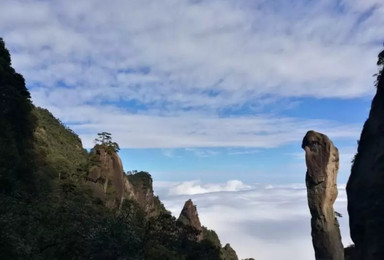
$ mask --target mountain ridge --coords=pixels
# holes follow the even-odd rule
[[[224,259],[221,255],[221,248],[209,240],[198,241],[195,235],[200,232],[181,224],[167,211],[153,191],[152,179],[149,173],[139,172],[133,175],[125,175],[118,153],[98,144],[88,153],[83,147],[79,136],[53,116],[48,110],[33,106],[22,75],[16,73],[12,67],[9,53],[0,37],[0,91],[5,94],[0,97],[1,114],[0,125],[4,130],[4,134],[0,138],[0,204],[2,205],[0,213],[0,249],[3,259],[173,259],[219,259]]]

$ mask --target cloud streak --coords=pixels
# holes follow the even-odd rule
[[[180,183],[175,185],[169,189],[169,195],[192,195],[210,193],[214,192],[233,191],[233,192],[238,191],[250,189],[251,187],[238,180],[230,180],[223,184],[202,184],[198,181],[189,181]]]
[[[52,107],[51,111],[65,122],[69,121],[72,128],[81,136],[86,147],[91,147],[96,133],[102,131],[111,132],[121,147],[142,148],[172,148],[185,147],[201,156],[213,155],[191,148],[198,147],[258,147],[271,148],[294,142],[301,142],[303,136],[310,128],[325,133],[332,139],[355,139],[360,131],[360,126],[353,124],[343,124],[328,120],[311,120],[283,117],[278,118],[263,116],[220,117],[212,115],[203,117],[199,114],[193,113],[184,113],[166,116],[133,114],[125,113],[113,107],[106,106],[99,108],[84,105],[77,107],[69,107],[64,111],[56,107]]]

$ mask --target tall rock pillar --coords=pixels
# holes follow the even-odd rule
[[[203,240],[203,231],[202,226],[199,219],[196,207],[193,203],[191,199],[190,199],[186,201],[178,219],[179,221],[185,225],[188,225],[196,229],[199,233],[196,238],[197,238],[197,242]]]
[[[308,203],[311,215],[312,239],[316,260],[344,260],[344,249],[341,241],[341,237],[339,229],[339,225],[334,213],[333,205],[338,194],[336,181],[339,164],[339,160],[338,149],[334,146],[332,142],[326,135],[312,131],[308,131],[303,140],[302,147],[305,151],[306,164],[307,166],[306,180]]]

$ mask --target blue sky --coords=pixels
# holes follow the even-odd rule
[[[298,183],[303,182],[305,171],[304,153],[302,149],[300,140],[272,148],[254,147],[208,147],[186,148],[138,149],[123,149],[120,154],[127,169],[147,170],[151,172],[155,179],[166,181],[179,180],[185,181],[195,179],[212,182],[234,179],[255,183]],[[342,122],[353,125],[362,126],[369,113],[371,98],[365,97],[344,100],[334,99],[324,99],[304,98],[292,101],[294,105],[289,109],[272,113],[277,116],[281,115],[305,119],[312,118]],[[339,183],[346,183],[349,173],[351,160],[355,153],[359,136],[359,131],[354,135],[345,137],[341,136],[333,142],[339,147],[341,160],[339,178]]]
[[[125,170],[147,170],[153,175],[156,193],[176,216],[186,198],[192,197],[197,203],[202,222],[216,230],[224,242],[231,242],[241,258],[252,256],[256,259],[308,260],[313,257],[304,184],[306,169],[301,142],[307,130],[316,130],[329,136],[340,150],[339,184],[341,188],[335,209],[346,216],[340,221],[344,245],[350,244],[344,185],[348,179],[351,161],[355,153],[362,126],[369,113],[370,103],[375,91],[373,74],[377,73],[376,61],[384,40],[384,4],[382,0],[325,0],[319,1],[297,0],[128,0],[56,1],[34,0],[2,0],[0,11],[0,33],[11,53],[14,68],[24,76],[35,105],[45,107],[80,136],[86,148],[92,147],[98,132],[109,131],[120,145]]]

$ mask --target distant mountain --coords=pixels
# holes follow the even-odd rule
[[[222,259],[231,260],[237,259],[236,252],[227,244],[223,249],[216,233],[201,226],[196,213],[199,227],[183,221],[179,221],[168,212],[153,191],[151,175],[145,171],[130,175],[125,174],[118,153],[117,144],[112,142],[100,142],[88,153],[83,147],[80,139],[76,134],[57,119],[46,109],[34,107],[22,76],[16,73],[11,66],[11,59],[2,39],[0,39],[0,127],[2,131],[0,137],[0,233],[0,245],[1,259],[172,259],[176,260],[189,259]]]

